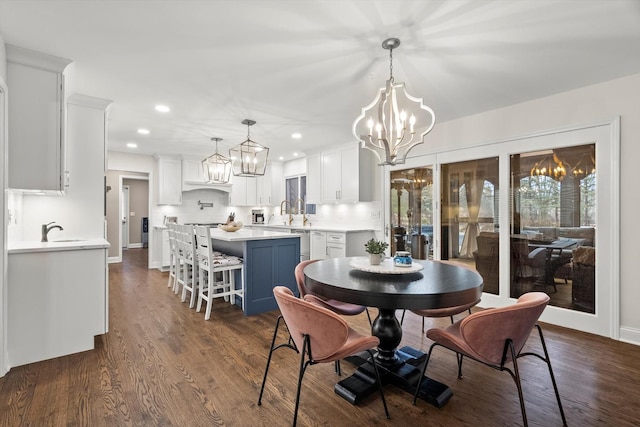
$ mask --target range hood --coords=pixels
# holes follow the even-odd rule
[[[220,191],[228,193],[231,192],[231,184],[224,184],[212,183],[197,181],[183,181],[182,190],[184,192],[196,190],[203,190],[203,189]]]

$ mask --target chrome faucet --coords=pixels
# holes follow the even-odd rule
[[[303,219],[303,226],[307,225],[308,220],[307,216],[306,218],[304,199],[298,198],[295,202],[296,209],[298,213],[302,213]]]
[[[59,225],[50,225],[56,223],[54,222],[50,222],[50,223],[42,225],[41,230],[42,233],[41,242],[48,242],[48,232],[55,228],[57,228],[62,231],[64,229]]]
[[[283,213],[286,213],[286,205],[287,207],[288,205],[289,209],[288,215],[289,213],[288,225],[292,225],[293,220],[291,204],[287,200],[283,200],[281,203],[280,211],[280,215],[283,215]]]

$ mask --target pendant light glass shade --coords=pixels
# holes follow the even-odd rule
[[[382,43],[382,48],[390,50],[390,76],[386,83],[385,87],[381,88],[373,101],[361,110],[361,113],[354,122],[352,130],[355,137],[361,142],[361,146],[374,152],[380,161],[379,165],[390,165],[403,164],[409,151],[415,146],[424,142],[424,136],[433,129],[435,122],[435,114],[431,108],[423,104],[422,98],[417,98],[408,94],[403,83],[395,83],[393,75],[393,60],[392,51],[400,45],[400,40],[396,38],[389,38]]]
[[[258,143],[250,139],[250,127],[257,122],[245,118],[241,123],[247,125],[248,129],[247,140],[229,150],[232,166],[234,176],[254,177],[264,175],[265,173],[268,157],[269,148]]]
[[[226,157],[218,153],[218,142],[222,140],[222,138],[214,138],[216,137],[210,139],[216,142],[216,150],[214,154],[204,159],[202,163],[205,180],[210,183],[215,183],[224,184],[229,182],[231,169],[231,161]]]

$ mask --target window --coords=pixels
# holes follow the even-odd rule
[[[288,203],[286,214],[290,213],[294,214],[299,212],[300,201],[304,201],[304,212],[307,214],[316,214],[316,208],[315,204],[306,204],[306,175],[301,175],[285,179],[285,198]]]

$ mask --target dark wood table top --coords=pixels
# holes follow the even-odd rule
[[[312,292],[325,297],[345,302],[386,309],[426,309],[450,307],[474,302],[481,298],[483,279],[476,271],[444,262],[425,260],[414,260],[413,263],[420,263],[425,267],[419,272],[403,274],[380,274],[356,270],[349,265],[351,257],[322,260],[309,264],[304,270],[306,287]]]

